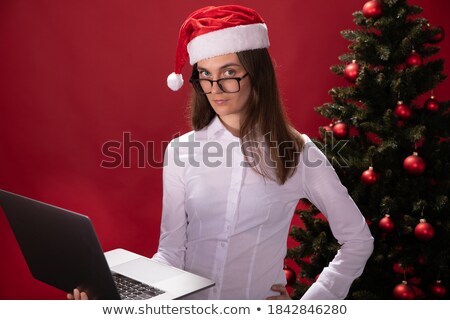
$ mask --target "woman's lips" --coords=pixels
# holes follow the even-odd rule
[[[214,102],[214,103],[218,105],[222,105],[226,103],[228,100],[222,99],[217,99],[212,101]]]

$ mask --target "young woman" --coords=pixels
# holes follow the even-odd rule
[[[190,103],[192,126],[194,130],[172,141],[166,150],[163,177],[163,208],[160,241],[158,251],[151,259],[183,269],[214,280],[216,286],[191,295],[186,299],[290,299],[285,287],[286,280],[283,268],[290,222],[299,199],[306,198],[319,208],[328,220],[334,235],[341,245],[338,253],[303,297],[303,299],[344,299],[353,280],[361,274],[365,264],[372,251],[373,240],[363,217],[323,154],[306,135],[299,134],[288,122],[279,95],[273,65],[267,49],[269,45],[267,28],[263,20],[254,10],[240,6],[205,7],[192,13],[181,27],[174,73],[168,77],[168,86],[177,91],[182,86],[181,69],[188,58],[193,66],[191,81],[194,89]],[[87,298],[76,290],[74,298]]]
[[[181,28],[174,74],[169,76],[168,83],[172,89],[178,89],[182,83],[179,74],[188,56],[193,67],[191,80],[194,90],[190,105],[193,131],[173,141],[166,150],[167,164],[164,169],[164,189],[163,214],[159,249],[153,259],[176,266],[215,280],[216,286],[187,298],[214,299],[242,299],[287,298],[283,265],[290,222],[299,199],[307,198],[327,216],[334,234],[342,246],[338,254],[303,298],[308,299],[336,299],[345,297],[353,280],[360,275],[367,259],[371,254],[373,240],[364,219],[324,156],[305,135],[300,135],[288,122],[279,97],[274,70],[267,48],[269,44],[266,25],[260,16],[250,8],[231,6],[208,7],[197,10],[188,17]]]

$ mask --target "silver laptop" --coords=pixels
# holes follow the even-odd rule
[[[75,287],[87,293],[90,299],[177,299],[187,295],[213,286],[214,282],[203,277],[169,266],[155,262],[147,258],[123,249],[117,249],[104,253],[101,247],[91,221],[87,216],[5,191],[0,189],[0,203],[22,252],[30,271],[34,278],[67,292],[72,292]]]

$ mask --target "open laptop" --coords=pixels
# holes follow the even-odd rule
[[[212,286],[214,282],[203,277],[169,266],[155,262],[150,259],[123,249],[112,250],[104,254],[90,219],[86,216],[9,192],[0,189],[0,204],[7,218],[33,277],[66,292],[72,292],[75,287],[87,293],[90,299],[176,299]]]

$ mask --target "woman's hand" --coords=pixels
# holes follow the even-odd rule
[[[73,294],[72,293],[68,293],[67,295],[67,299],[72,300],[89,300],[87,293],[83,292],[81,292],[77,289],[74,289]]]
[[[276,285],[272,285],[271,290],[277,292],[279,292],[279,295],[267,297],[266,299],[269,300],[291,300],[290,296],[289,295],[285,286],[281,284],[274,284]]]

